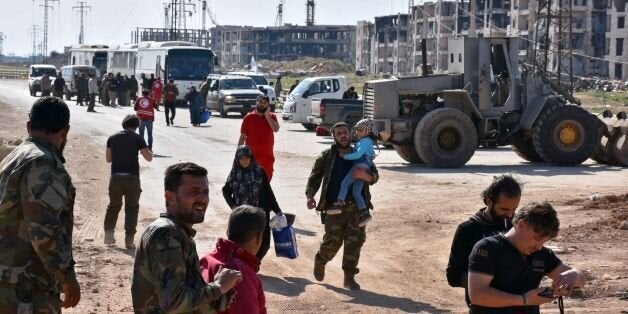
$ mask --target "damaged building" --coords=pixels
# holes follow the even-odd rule
[[[253,56],[257,60],[289,61],[305,56],[338,59],[350,64],[354,64],[356,57],[355,25],[316,25],[302,26],[285,24],[285,26],[271,27],[229,26],[216,26],[210,30],[212,40],[211,48],[218,57],[221,66],[226,67],[248,64]]]
[[[375,23],[367,21],[357,22],[357,41],[356,69],[361,69],[374,74],[410,75],[420,73],[421,61],[421,40],[425,38],[427,46],[427,62],[435,72],[447,71],[448,38],[459,36],[484,37],[518,36],[524,38],[520,42],[520,58],[527,58],[529,43],[537,26],[536,20],[543,22],[546,16],[543,8],[538,12],[539,5],[546,5],[546,1],[522,0],[429,1],[416,5],[410,0],[408,14],[403,14],[375,17]],[[571,26],[568,19],[563,18],[561,28],[557,27],[555,12],[559,10],[560,1],[552,1],[553,24],[549,28],[548,36],[550,43],[563,42],[563,54],[551,52],[548,59],[548,67],[552,70],[557,70],[559,59],[564,68],[573,68],[573,75],[590,75],[609,76],[615,78],[625,78],[627,69],[626,60],[626,49],[628,33],[626,29],[626,0],[572,0],[571,13],[568,7],[560,7],[565,17],[571,15]],[[571,48],[572,64],[566,65],[569,61],[569,52]]]

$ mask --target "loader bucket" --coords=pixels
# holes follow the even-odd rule
[[[628,167],[628,120],[625,112],[621,112],[614,116],[608,110],[597,116],[603,122],[600,124],[601,140],[597,150],[591,158],[600,163],[617,166]]]

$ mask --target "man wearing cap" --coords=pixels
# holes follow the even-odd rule
[[[248,113],[244,118],[241,127],[241,135],[237,146],[248,145],[251,149],[255,158],[260,166],[264,169],[270,183],[273,173],[274,155],[273,151],[274,141],[274,132],[278,132],[280,127],[276,115],[269,110],[269,96],[258,96],[256,110]]]

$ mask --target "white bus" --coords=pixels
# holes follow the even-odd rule
[[[136,70],[137,50],[138,44],[127,44],[125,45],[121,45],[115,46],[109,49],[108,53],[107,72],[115,75],[120,72],[122,76],[126,75],[129,76],[134,75]]]
[[[172,41],[170,42],[143,42],[138,44],[137,51],[137,60],[135,70],[135,74],[138,81],[142,73],[149,77],[153,73],[156,77],[160,77],[165,85],[170,79],[174,80],[179,92],[178,100],[182,100],[190,87],[195,86],[198,91],[201,81],[213,72],[215,56],[210,49],[199,47],[192,43],[179,41]]]
[[[80,45],[74,45],[70,48],[71,56],[70,61],[70,65],[84,65],[93,66],[97,68],[100,73],[106,73],[107,69],[108,54],[108,50],[109,46],[105,45],[92,45],[82,44]]]

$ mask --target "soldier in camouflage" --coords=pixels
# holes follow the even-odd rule
[[[366,239],[365,227],[358,227],[358,210],[356,205],[350,197],[346,200],[341,215],[326,215],[325,212],[333,203],[326,200],[336,200],[343,179],[351,169],[353,164],[350,160],[345,160],[341,156],[351,151],[350,143],[351,135],[349,127],[345,122],[335,124],[332,128],[332,134],[336,143],[331,147],[325,150],[317,157],[308,180],[306,189],[307,205],[309,209],[316,208],[321,214],[321,220],[325,227],[325,233],[318,252],[315,257],[314,276],[319,282],[324,279],[326,263],[333,259],[344,242],[344,250],[342,266],[344,273],[344,287],[353,290],[361,289],[354,277],[359,272],[358,265],[361,249]],[[378,181],[378,172],[374,164],[370,173],[362,169],[357,169],[353,171],[354,178],[364,181],[372,185]],[[373,209],[368,185],[364,185],[362,192],[369,209]],[[322,187],[318,204],[314,199],[322,181]]]
[[[166,211],[145,229],[135,255],[131,293],[135,313],[212,313],[218,309],[222,309],[233,300],[233,295],[230,291],[242,278],[242,274],[238,271],[223,268],[216,275],[212,283],[206,284],[201,274],[199,259],[193,238],[195,234],[193,225],[203,222],[209,199],[208,179],[206,169],[192,163],[178,163],[167,168],[165,174],[165,185]]]
[[[73,212],[75,190],[70,177],[63,165],[65,161],[62,154],[69,130],[70,111],[61,98],[43,97],[36,101],[31,109],[27,126],[29,137],[0,163],[0,313],[15,313],[19,311],[31,313],[60,313],[62,308],[74,307],[80,301],[80,288],[76,279],[72,249]],[[64,300],[60,300],[60,292],[64,292]]]

